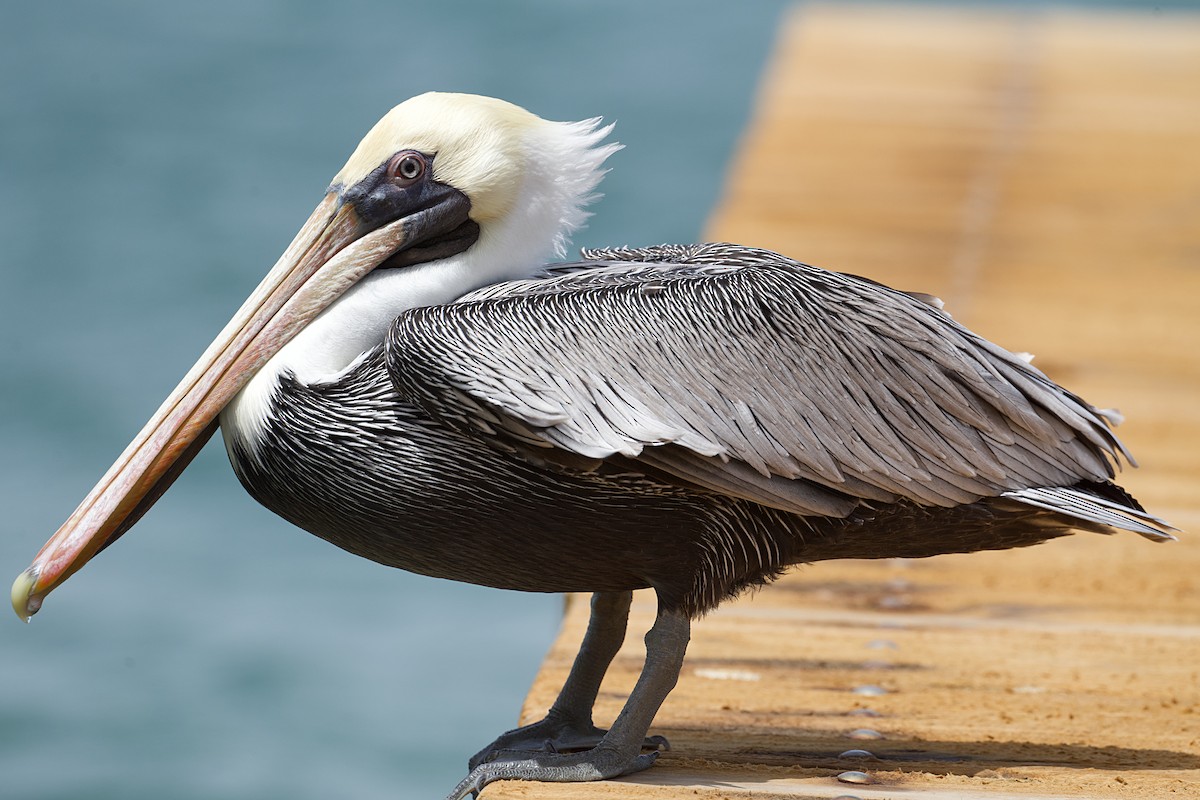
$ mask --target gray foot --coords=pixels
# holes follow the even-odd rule
[[[484,786],[496,780],[520,780],[562,782],[592,781],[612,778],[646,769],[657,759],[658,752],[625,756],[611,748],[597,747],[583,752],[564,754],[552,753],[533,755],[524,751],[499,750],[494,753],[494,759],[474,766],[468,776],[455,787],[446,800],[463,800],[468,797],[476,798]]]
[[[483,763],[496,760],[503,753],[523,753],[526,758],[531,754],[556,753],[560,754],[591,750],[599,745],[606,732],[590,723],[571,722],[552,716],[548,716],[541,721],[506,732],[473,756],[469,761],[469,769],[474,770]],[[642,743],[642,750],[670,750],[668,739],[660,735],[646,736]]]

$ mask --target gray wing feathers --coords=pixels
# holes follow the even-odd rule
[[[764,251],[720,245],[585,252],[586,263],[549,269],[534,279],[489,286],[448,305],[416,309],[398,317],[387,342],[390,370],[397,389],[451,424],[533,446],[558,448],[593,460],[624,455],[702,487],[803,514],[845,515],[861,499],[950,506],[1033,486],[1057,486],[1110,477],[1120,454],[1127,456],[1099,411],[1053,383],[1030,364],[962,328],[924,297],[913,297],[861,279],[819,270]]]

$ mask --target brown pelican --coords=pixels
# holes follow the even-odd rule
[[[367,134],[280,260],[124,453],[13,585],[13,607],[24,618],[36,613],[46,595],[127,530],[173,481],[219,424],[234,468],[248,491],[273,512],[355,554],[414,572],[495,587],[540,592],[593,592],[591,622],[570,675],[545,720],[502,735],[478,753],[452,797],[463,797],[498,779],[591,780],[649,767],[665,740],[647,735],[654,715],[678,677],[694,616],[798,563],[837,558],[913,557],[1030,545],[1071,532],[1127,530],[1164,541],[1172,529],[1109,480],[1127,452],[1109,429],[1119,418],[1060,387],[1026,361],[960,327],[929,296],[899,292],[859,277],[824,271],[763,250],[720,244],[585,251],[580,262],[545,266],[581,222],[613,146],[600,122],[553,123],[500,100],[428,93],[394,108]],[[641,677],[609,731],[593,726],[592,708],[602,678],[624,636],[632,589],[654,588],[659,604]]]

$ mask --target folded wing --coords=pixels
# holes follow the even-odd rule
[[[908,500],[924,505],[951,506],[1019,490],[1107,480],[1126,452],[1110,431],[1106,414],[1057,385],[1026,361],[960,327],[927,296],[906,294],[854,276],[831,273],[761,250],[712,244],[585,253],[590,261],[556,267],[533,279],[489,286],[450,304],[410,310],[395,320],[386,344],[389,371],[398,390],[444,423],[530,457],[578,470],[606,459],[632,460],[697,488],[737,496],[802,515],[844,516],[862,502]]]

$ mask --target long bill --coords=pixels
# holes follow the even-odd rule
[[[264,363],[308,323],[362,277],[404,246],[409,226],[403,218],[365,234],[352,204],[342,204],[333,190],[320,203],[280,259],[124,452],[13,584],[11,597],[15,613],[26,620],[38,611],[46,595],[84,565],[94,555],[133,524],[165,490],[215,429],[218,414]]]

